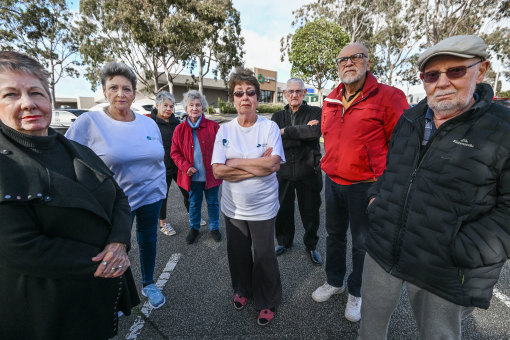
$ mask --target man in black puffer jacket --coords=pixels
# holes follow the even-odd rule
[[[303,81],[298,78],[291,78],[288,82],[284,93],[288,102],[284,110],[274,113],[272,120],[276,122],[280,128],[286,163],[282,164],[277,174],[279,185],[279,196],[280,208],[276,218],[275,227],[275,232],[278,244],[275,250],[277,255],[280,255],[292,246],[295,232],[294,205],[296,194],[300,213],[305,232],[303,239],[304,244],[312,262],[317,265],[322,265],[322,260],[320,255],[316,250],[318,239],[317,233],[320,222],[319,209],[321,205],[322,173],[319,165],[321,157],[319,140],[321,135],[321,108],[307,105],[305,100],[306,89]]]
[[[424,52],[417,61],[427,98],[402,116],[394,129],[390,143],[386,170],[369,193],[370,201],[368,212],[370,223],[363,277],[360,339],[385,339],[390,316],[398,303],[402,285],[405,284],[418,326],[421,339],[461,339],[461,319],[475,307],[487,309],[502,267],[510,255],[510,110],[492,102],[493,92],[490,86],[481,82],[489,66],[485,42],[477,36],[455,36],[444,40]]]

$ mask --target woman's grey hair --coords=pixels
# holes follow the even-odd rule
[[[21,53],[12,51],[0,51],[0,72],[9,72],[22,73],[36,77],[41,83],[44,90],[48,96],[51,102],[51,95],[48,82],[48,74],[42,65],[38,61],[33,58]]]
[[[187,107],[188,105],[192,100],[199,99],[202,105],[203,110],[204,112],[207,110],[208,104],[205,97],[200,92],[196,90],[191,90],[183,94],[183,98],[182,103],[184,107],[184,109],[187,113]]]
[[[137,79],[135,73],[126,65],[122,63],[115,62],[106,63],[102,68],[100,72],[100,77],[102,86],[105,87],[106,81],[116,76],[123,76],[128,79],[131,83],[134,91],[136,89]]]
[[[175,100],[174,96],[170,93],[166,91],[161,91],[156,95],[155,102],[156,105],[159,105],[168,99],[169,100],[173,103],[175,104]]]
[[[305,84],[303,80],[299,78],[292,78],[287,81],[287,88],[290,83],[296,83],[300,84],[300,85],[302,89],[305,89]]]

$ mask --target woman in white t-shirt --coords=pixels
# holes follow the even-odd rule
[[[275,218],[279,208],[278,195],[278,184],[276,175],[281,163],[285,161],[279,128],[274,122],[257,115],[256,110],[260,96],[260,85],[251,71],[239,67],[230,77],[229,86],[229,94],[238,113],[237,118],[220,126],[215,141],[212,159],[213,171],[216,178],[223,179],[221,209],[225,217],[229,265],[234,293],[233,301],[235,309],[240,310],[244,308],[248,298],[253,298],[255,307],[259,312],[257,323],[264,327],[273,319],[276,308],[281,303],[282,293],[279,269],[274,250],[274,232]]]
[[[102,111],[90,111],[79,116],[66,133],[67,138],[89,147],[98,155],[114,174],[114,178],[127,196],[131,210],[132,220],[137,217],[136,234],[139,249],[143,288],[141,293],[148,298],[152,308],[160,308],[165,302],[165,297],[155,285],[153,280],[156,255],[158,219],[162,201],[166,196],[166,171],[163,159],[164,153],[161,135],[158,126],[151,118],[133,112],[130,108],[135,96],[137,78],[133,71],[127,66],[120,63],[113,62],[105,65],[102,69],[100,75],[104,94],[109,103]]]

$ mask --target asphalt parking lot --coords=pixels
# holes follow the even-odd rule
[[[278,258],[283,286],[283,302],[271,324],[264,328],[256,324],[257,313],[250,302],[243,311],[235,311],[231,304],[232,293],[228,268],[225,238],[218,244],[208,236],[208,227],[202,227],[198,241],[188,246],[185,241],[189,226],[186,213],[176,186],[172,183],[168,208],[169,220],[179,233],[173,237],[158,233],[158,252],[156,274],[168,303],[156,311],[145,305],[146,299],[142,297],[142,305],[138,306],[132,316],[120,318],[119,333],[116,339],[356,339],[358,324],[347,321],[343,316],[346,300],[346,294],[337,295],[323,304],[312,301],[311,292],[325,281],[324,267],[313,266],[302,243],[303,229],[301,223],[297,221],[297,232],[293,248]],[[493,297],[489,311],[477,310],[464,321],[464,339],[510,339],[510,266],[507,262],[496,288],[500,297]],[[389,339],[418,339],[417,330],[404,292],[398,308],[394,313],[389,331]],[[140,275],[137,246],[133,233],[133,248],[130,254],[136,283],[140,282]],[[325,256],[324,206],[321,210],[320,240],[318,246],[320,253]],[[221,220],[220,228],[224,236],[224,221]],[[207,219],[205,204],[202,215]]]

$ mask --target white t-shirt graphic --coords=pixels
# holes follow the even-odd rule
[[[263,117],[258,116],[254,125],[249,127],[241,127],[236,119],[221,125],[216,136],[211,164],[225,164],[226,160],[236,158],[247,159],[260,158],[269,146],[273,148],[272,155],[277,155],[281,157],[281,163],[285,163],[285,158],[281,140],[280,131],[276,123]],[[251,178],[236,182],[223,181],[222,188],[221,210],[228,217],[242,220],[257,221],[267,220],[275,217],[279,209],[278,194],[278,184],[275,172],[267,176]]]

